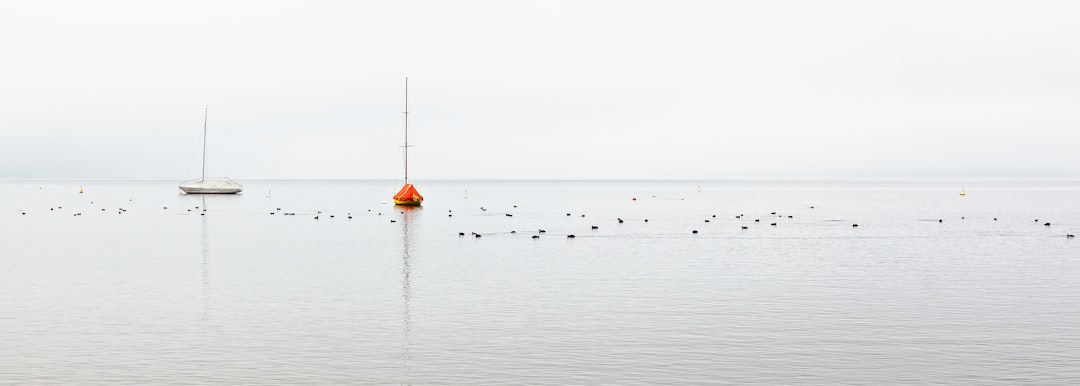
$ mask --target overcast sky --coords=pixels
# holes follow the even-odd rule
[[[705,1],[699,2],[547,1],[379,1],[176,1],[172,2],[0,1],[0,178],[92,178],[181,179],[197,175],[204,105],[209,107],[209,174],[242,180],[260,178],[398,178],[401,174],[403,79],[409,76],[413,179],[492,178],[553,178],[557,179],[925,176],[1080,177],[1080,1]]]

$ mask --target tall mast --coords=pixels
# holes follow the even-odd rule
[[[404,122],[405,130],[404,153],[405,158],[404,165],[404,177],[405,183],[408,183],[408,147],[409,149],[408,140],[408,76],[405,79],[405,109],[404,113],[405,117],[405,124]]]
[[[206,158],[206,144],[207,126],[208,106],[205,107],[204,114],[204,130],[203,137],[204,141],[203,146],[202,172],[202,180],[205,180]]]

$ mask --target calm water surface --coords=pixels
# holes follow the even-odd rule
[[[248,181],[243,196],[181,196],[173,183],[0,181],[0,384],[201,384],[377,383],[382,384],[562,383],[875,384],[1080,384],[1080,240],[1064,237],[1080,231],[1080,181],[985,181],[967,184],[966,198],[952,181],[864,180],[860,181],[597,182],[418,181],[425,207],[404,212],[385,203],[401,184],[389,181],[306,182]]]

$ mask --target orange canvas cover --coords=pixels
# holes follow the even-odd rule
[[[412,184],[405,184],[398,193],[393,196],[393,199],[397,201],[423,201],[423,196],[418,193],[418,192]]]

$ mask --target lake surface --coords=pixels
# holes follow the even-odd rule
[[[699,383],[722,384],[1080,384],[1080,239],[1064,236],[1080,232],[1080,181],[966,181],[966,197],[955,181],[927,180],[804,181],[654,181],[570,182],[416,181],[426,205],[406,212],[385,203],[401,184],[395,181],[245,181],[245,194],[233,196],[179,196],[175,182],[3,181],[0,190],[0,384],[298,384],[472,384],[476,383],[615,384]]]

